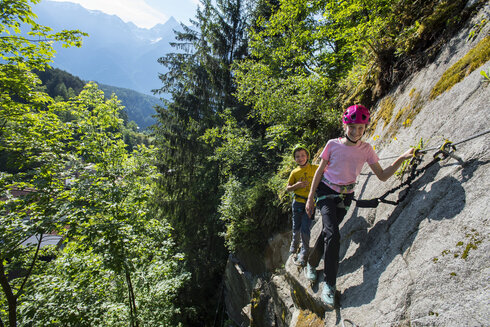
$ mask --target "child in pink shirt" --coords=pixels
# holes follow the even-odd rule
[[[354,186],[363,166],[367,163],[378,178],[383,182],[395,173],[404,160],[411,158],[414,152],[412,147],[394,161],[391,165],[384,169],[380,166],[378,158],[371,145],[361,140],[368,124],[370,115],[368,109],[361,105],[355,105],[347,108],[342,117],[345,136],[341,138],[329,140],[326,145],[321,155],[321,161],[313,179],[306,204],[306,212],[311,215],[315,207],[315,192],[317,197],[317,206],[320,210],[322,217],[322,234],[318,239],[313,250],[309,256],[305,272],[306,277],[313,283],[316,279],[316,268],[323,255],[324,263],[324,283],[321,297],[323,302],[328,306],[333,307],[335,298],[336,284],[336,278],[338,270],[339,260],[340,238],[339,225],[346,214],[354,196]]]

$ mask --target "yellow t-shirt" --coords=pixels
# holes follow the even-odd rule
[[[308,197],[314,175],[318,167],[318,165],[309,164],[303,168],[298,166],[298,167],[292,170],[288,180],[288,185],[292,185],[299,181],[305,181],[309,182],[305,188],[299,188],[293,192],[299,196],[294,199],[298,202],[306,203],[306,198]]]

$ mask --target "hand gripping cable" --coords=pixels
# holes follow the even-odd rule
[[[409,165],[411,168],[410,173],[406,181],[395,187],[389,190],[380,197],[368,200],[354,199],[357,207],[370,208],[376,208],[380,202],[395,205],[397,205],[405,200],[411,188],[413,181],[422,173],[438,162],[449,157],[451,157],[457,160],[461,163],[462,159],[454,154],[456,147],[452,142],[446,140],[444,143],[434,155],[432,160],[428,164],[417,170],[418,165],[422,162],[422,158],[417,155],[426,153],[431,149],[421,150],[416,150],[411,159]],[[386,199],[387,196],[404,187],[407,187],[404,194],[396,201],[393,201]]]

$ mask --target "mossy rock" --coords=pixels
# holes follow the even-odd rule
[[[412,89],[410,92],[410,103],[398,111],[394,118],[392,118],[392,111],[390,114],[391,125],[389,127],[385,138],[389,140],[395,137],[398,132],[401,128],[406,128],[410,126],[412,122],[421,110],[426,100],[421,96],[421,92]],[[394,109],[394,103],[393,106]]]
[[[383,99],[380,104],[380,108],[376,115],[376,118],[381,118],[384,122],[383,128],[387,126],[390,122],[392,118],[394,109],[395,107],[395,102],[393,97],[389,96]]]
[[[448,69],[442,76],[440,80],[435,85],[430,94],[430,100],[434,99],[439,95],[451,89],[455,85],[475,70],[490,60],[490,36],[487,36],[482,40],[462,58]]]
[[[323,327],[324,325],[323,319],[311,312],[306,310],[307,311],[301,311],[298,317],[296,327]]]

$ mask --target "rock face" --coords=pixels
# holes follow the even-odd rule
[[[397,127],[394,118],[384,124],[380,120],[370,137],[364,139],[375,147],[383,167],[389,166],[394,157],[423,140],[423,147],[431,150],[424,156],[419,169],[428,164],[436,150],[447,139],[457,145],[455,153],[460,159],[450,157],[437,162],[418,176],[405,200],[397,206],[382,203],[376,208],[351,208],[341,226],[341,260],[337,284],[340,307],[332,311],[325,310],[320,299],[322,283],[317,282],[310,288],[301,270],[287,256],[290,233],[277,235],[273,238],[264,258],[254,258],[267,268],[261,273],[254,273],[247,277],[247,267],[229,263],[227,275],[235,274],[234,279],[228,279],[226,292],[229,316],[240,326],[341,326],[349,320],[359,326],[484,326],[490,323],[490,244],[489,236],[490,196],[490,155],[489,150],[490,132],[469,140],[473,136],[490,130],[490,82],[483,79],[479,71],[490,71],[490,65],[488,61],[450,89],[433,99],[429,95],[434,86],[448,69],[462,58],[484,38],[489,35],[490,23],[486,25],[474,40],[468,42],[468,36],[475,23],[490,15],[488,3],[462,31],[447,44],[436,60],[396,88],[384,101],[390,100],[394,107],[392,118],[407,108],[416,112],[405,124]],[[383,183],[376,178],[366,165],[355,191],[356,198],[367,199],[376,198],[401,183],[395,176]],[[321,219],[317,214],[312,230],[312,242],[321,230]],[[234,300],[233,289],[240,289],[248,293],[239,295],[240,301]],[[390,195],[387,199],[396,201],[403,192]],[[321,282],[322,276],[321,263],[317,271]],[[383,100],[375,111],[380,113]],[[250,257],[242,261],[254,261]]]

